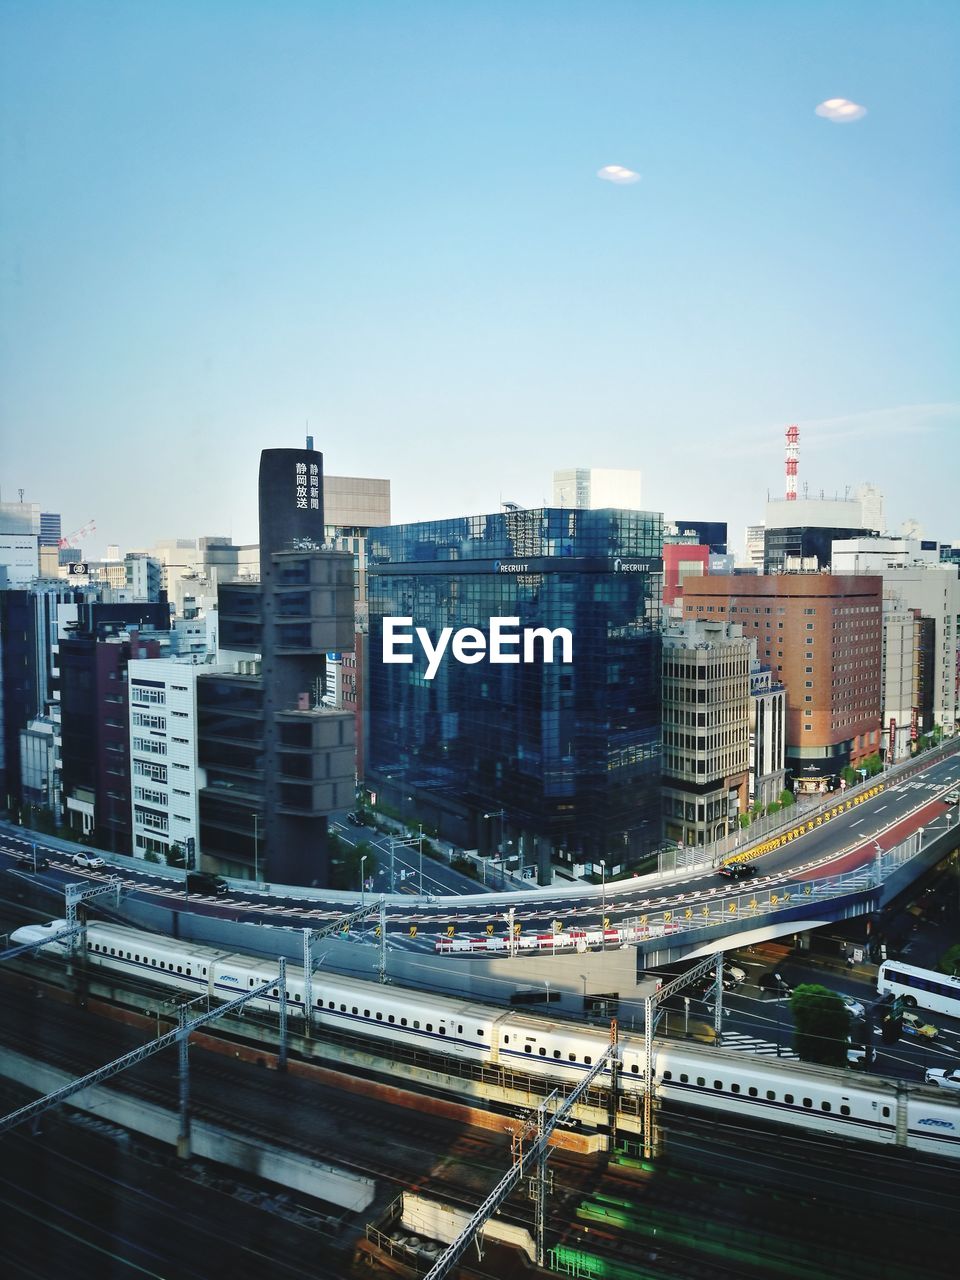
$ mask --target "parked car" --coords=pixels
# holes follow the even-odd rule
[[[220,896],[226,893],[229,887],[226,880],[212,873],[200,872],[187,873],[186,880],[187,893],[191,893]]]
[[[97,869],[106,866],[105,860],[101,857],[88,851],[82,851],[71,855],[71,861],[73,865],[90,869]]]
[[[741,985],[746,979],[746,971],[740,967],[726,962],[723,966],[723,974],[725,979],[730,978],[735,985]]]
[[[914,1037],[928,1039],[935,1039],[939,1034],[939,1029],[923,1020],[917,1013],[905,1012],[902,1016],[902,1033]]]
[[[926,1070],[924,1079],[925,1083],[951,1090],[960,1091],[960,1067],[949,1071],[942,1069],[930,1069]]]
[[[758,986],[761,991],[784,996],[791,996],[793,989],[778,973],[770,973],[762,974],[758,980]]]
[[[732,862],[721,866],[718,870],[718,874],[723,878],[736,881],[753,877],[757,875],[757,868],[755,864],[751,864],[739,862]]]

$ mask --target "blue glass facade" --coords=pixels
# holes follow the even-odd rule
[[[656,513],[614,510],[538,509],[371,529],[369,537],[368,590],[370,617],[370,755],[367,778],[401,803],[412,797],[421,816],[440,825],[453,840],[488,850],[499,844],[529,865],[540,863],[542,880],[551,856],[562,863],[606,858],[609,866],[631,863],[656,844],[659,828],[660,732],[660,604],[662,573],[662,517]],[[421,646],[412,645],[413,664],[389,664],[382,661],[383,618],[408,616],[436,642],[442,628],[475,627],[488,636],[491,616],[519,618],[519,627],[567,628],[573,636],[573,662],[465,665],[448,653],[431,681]]]

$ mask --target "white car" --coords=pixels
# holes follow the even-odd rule
[[[104,859],[98,855],[86,851],[82,851],[71,856],[71,861],[73,865],[90,869],[102,868],[106,865]]]
[[[960,1091],[960,1068],[949,1071],[942,1069],[930,1069],[926,1070],[924,1079],[926,1083],[948,1089]]]
[[[723,972],[724,976],[733,980],[738,985],[742,985],[745,981],[747,976],[745,970],[733,964],[725,963],[723,966]]]

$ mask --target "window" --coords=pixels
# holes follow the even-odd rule
[[[741,1090],[741,1086],[737,1083],[733,1083],[731,1086],[731,1092],[735,1094],[739,1094]]]
[[[697,1085],[700,1087],[704,1087],[706,1084],[706,1079],[702,1076],[697,1077]]]
[[[808,1109],[812,1108],[812,1099],[808,1098],[804,1098],[802,1101],[803,1106]]]
[[[713,1085],[714,1089],[719,1091],[723,1089],[723,1082],[720,1080],[715,1080]]]
[[[775,1091],[771,1090],[767,1090],[765,1095],[767,1100],[774,1101],[776,1100],[776,1096]]]
[[[788,1093],[784,1095],[784,1102],[788,1105],[793,1105],[794,1101],[794,1095]]]
[[[758,1097],[758,1090],[754,1087],[750,1087],[748,1090],[748,1096],[753,1098]]]
[[[850,1115],[850,1107],[843,1103],[840,1107],[840,1111],[841,1115],[848,1116]]]
[[[825,1112],[830,1112],[832,1109],[830,1102],[821,1102],[821,1110]]]
[[[687,1073],[681,1073],[680,1078],[680,1082],[685,1084],[689,1082],[689,1077]]]

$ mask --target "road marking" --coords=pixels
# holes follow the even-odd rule
[[[720,1047],[742,1051],[764,1056],[777,1056],[777,1047],[775,1043],[759,1038],[736,1032],[723,1032],[721,1036]],[[785,1047],[781,1047],[779,1056],[784,1059],[799,1060],[799,1055],[791,1049]]]

